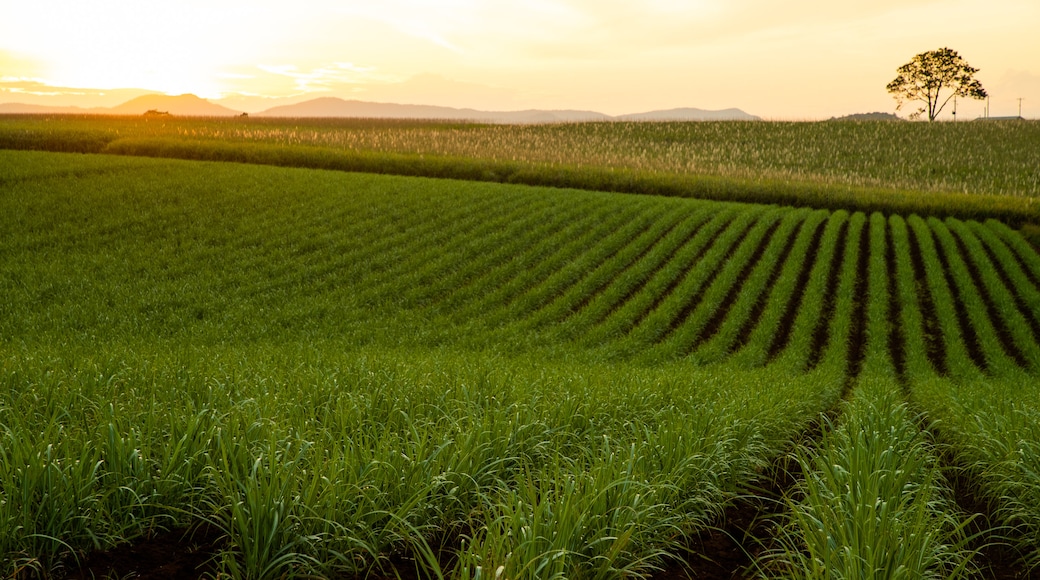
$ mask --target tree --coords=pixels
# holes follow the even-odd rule
[[[887,92],[892,93],[897,102],[897,111],[908,101],[919,101],[926,105],[909,116],[914,120],[927,112],[929,121],[933,121],[952,98],[957,97],[984,99],[988,96],[980,82],[973,77],[980,70],[972,67],[954,50],[947,48],[943,48],[917,54],[911,61],[897,69],[898,76],[887,85]],[[942,89],[950,89],[950,93],[942,100]]]

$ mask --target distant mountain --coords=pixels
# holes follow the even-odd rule
[[[392,104],[340,99],[335,97],[324,97],[291,105],[275,107],[256,114],[256,116],[277,117],[334,117],[465,120],[501,123],[538,123],[604,121],[616,120],[631,121],[758,120],[761,119],[734,108],[717,111],[711,111],[693,108],[682,108],[613,117],[593,111],[567,110],[486,111],[436,106]]]
[[[61,107],[16,103],[0,104],[0,114],[86,114],[109,115],[141,115],[150,110],[162,111],[177,116],[237,116],[241,113],[190,94],[175,96],[156,94],[150,94],[134,98],[116,107],[97,107],[91,108],[69,107]]]
[[[376,118],[450,120],[516,124],[605,121],[701,121],[724,120],[761,120],[756,116],[748,114],[737,108],[714,111],[691,108],[681,108],[618,116],[614,117],[594,111],[576,110],[557,110],[485,111],[468,108],[371,102],[328,97],[322,97],[294,104],[273,107],[254,115],[261,117],[310,118]],[[14,103],[0,104],[0,114],[62,114],[141,115],[151,111],[167,113],[174,116],[239,116],[241,112],[216,104],[191,94],[175,96],[148,93],[114,107],[59,107]]]
[[[107,114],[122,115],[140,115],[151,110],[163,111],[176,116],[236,116],[242,113],[213,103],[192,94],[173,96],[152,94],[135,98],[121,105],[108,109]]]
[[[732,108],[721,110],[704,110],[696,108],[674,108],[676,109],[660,110],[634,114],[621,115],[613,118],[624,121],[710,121],[733,120],[758,121],[760,117],[748,114],[740,109]]]
[[[860,113],[847,115],[840,117],[833,117],[828,120],[835,121],[901,121],[905,120],[892,113],[874,112],[869,113]]]
[[[343,117],[366,118],[421,119],[465,120],[503,123],[535,123],[610,120],[609,116],[591,111],[559,110],[532,110],[505,112],[423,105],[412,105],[346,100],[334,97],[323,97],[295,104],[275,107],[255,114],[255,116],[278,117]]]

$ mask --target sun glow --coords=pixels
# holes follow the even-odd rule
[[[14,14],[0,30],[6,44],[13,45],[43,66],[39,76],[56,86],[108,89],[117,88],[142,88],[170,93],[191,92],[204,97],[219,97],[228,80],[234,78],[233,64],[250,58],[251,49],[269,28],[255,10],[238,12],[232,3],[203,2],[194,0],[175,3],[151,1],[110,0],[94,3],[46,1],[26,2],[13,7]]]
[[[894,110],[894,103],[884,89],[898,66],[915,53],[941,46],[956,48],[975,67],[992,98],[995,114],[1007,114],[1021,96],[1027,118],[1040,113],[1040,72],[1032,55],[1040,53],[1040,38],[1032,29],[1040,14],[1037,0],[949,0],[950,6],[936,12],[937,0],[879,0],[869,3],[836,3],[825,0],[645,0],[378,0],[177,0],[0,0],[0,77],[42,80],[31,88],[38,92],[131,88],[175,94],[190,93],[212,99],[259,95],[268,99],[328,96],[491,109],[578,108],[617,114],[686,106],[714,109],[737,107],[767,118],[818,118],[858,111]],[[25,94],[23,86],[0,81],[0,93]],[[961,114],[981,114],[981,106]]]

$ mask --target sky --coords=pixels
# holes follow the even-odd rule
[[[466,107],[488,110],[555,109],[593,110],[614,115],[680,107],[715,109],[735,107],[767,119],[808,120],[872,111],[911,113],[911,104],[899,111],[884,87],[915,54],[943,47],[952,48],[980,71],[976,76],[990,94],[991,116],[1017,115],[1020,97],[1023,116],[1040,119],[1040,0],[360,0],[0,0],[0,101],[67,106],[114,106],[143,91],[173,94],[192,93],[237,110],[256,112],[272,106],[327,96],[372,101]],[[960,100],[957,105],[960,120],[983,115],[985,102]]]

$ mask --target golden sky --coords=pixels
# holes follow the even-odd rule
[[[618,114],[679,107],[738,108],[769,119],[814,119],[858,112],[895,111],[895,101],[884,90],[899,66],[919,52],[949,46],[982,71],[977,76],[991,94],[991,115],[1017,115],[1020,96],[1024,116],[1040,118],[1040,0],[637,0],[91,0],[0,0],[0,102],[95,106],[120,104],[128,95],[112,89],[131,88],[174,94],[194,93],[233,108],[254,112],[276,104],[324,96],[500,110],[533,108],[582,109]],[[982,102],[959,102],[959,119],[982,115]]]

